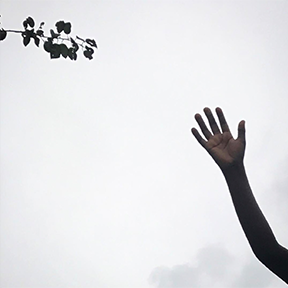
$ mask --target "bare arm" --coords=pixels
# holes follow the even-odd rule
[[[243,162],[245,150],[245,121],[240,121],[238,128],[238,135],[237,140],[233,138],[221,109],[217,107],[216,111],[222,131],[221,132],[209,108],[205,108],[204,111],[208,119],[212,132],[209,131],[200,114],[196,114],[195,118],[199,125],[207,141],[202,138],[197,129],[193,128],[192,132],[197,140],[211,156],[220,168],[226,180],[237,215],[248,241],[256,257],[268,268],[288,284],[288,251],[278,243],[268,223],[258,205],[254,197],[248,181]]]

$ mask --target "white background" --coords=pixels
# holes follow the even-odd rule
[[[46,35],[59,19],[72,23],[72,36],[95,38],[99,48],[90,62],[79,52],[77,62],[65,58],[52,60],[42,47],[38,48],[32,43],[24,48],[21,35],[10,33],[0,45],[0,73],[1,119],[0,133],[1,163],[0,288],[32,288],[93,287],[97,288],[206,287],[286,287],[286,285],[258,262],[252,253],[239,224],[224,179],[219,169],[210,157],[191,135],[190,127],[196,127],[195,114],[207,106],[214,110],[218,106],[222,108],[235,138],[239,121],[246,119],[247,141],[245,164],[253,191],[277,238],[282,245],[288,247],[287,224],[287,167],[288,41],[288,1],[28,1],[0,0],[1,26],[6,29],[22,29],[22,22],[29,16],[33,17],[37,26],[43,21]]]

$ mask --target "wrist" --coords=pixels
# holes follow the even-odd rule
[[[245,169],[243,161],[236,163],[234,163],[224,168],[221,168],[222,173],[224,174],[225,178],[230,177],[235,177],[237,175],[241,175],[245,174]]]

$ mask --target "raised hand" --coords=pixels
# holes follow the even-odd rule
[[[196,114],[195,118],[200,127],[202,132],[207,140],[207,141],[203,139],[196,128],[190,129],[197,140],[206,150],[210,154],[214,160],[218,165],[222,171],[226,170],[226,169],[235,165],[243,165],[244,154],[245,150],[245,121],[241,121],[238,126],[238,135],[237,140],[233,138],[226,121],[223,113],[220,108],[216,108],[216,112],[221,126],[222,132],[220,130],[216,122],[210,109],[208,108],[204,108],[204,112],[209,122],[212,132],[209,131],[200,114]]]

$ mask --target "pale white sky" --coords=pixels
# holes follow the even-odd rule
[[[206,107],[222,107],[235,137],[238,122],[245,118],[247,131],[246,167],[255,196],[281,244],[288,247],[287,225],[288,215],[287,143],[288,65],[288,1],[6,1],[0,0],[1,25],[6,29],[20,29],[24,19],[31,15],[38,24],[44,20],[46,35],[58,20],[72,21],[72,36],[96,39],[99,48],[91,62],[79,54],[77,62],[63,59],[51,60],[46,52],[32,44],[25,48],[20,35],[10,34],[0,45],[0,153],[1,157],[0,232],[0,288],[53,288],[87,287],[107,288],[256,287],[280,288],[286,286],[255,259],[237,220],[223,176],[210,157],[191,136],[190,128],[196,125],[193,115]]]

